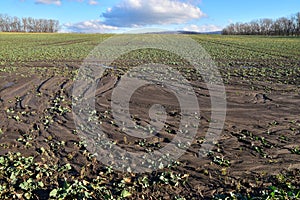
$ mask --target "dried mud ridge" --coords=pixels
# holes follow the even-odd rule
[[[279,173],[292,174],[295,184],[299,184],[299,180],[300,156],[293,150],[300,145],[300,117],[299,119],[300,105],[299,87],[283,85],[269,86],[274,89],[268,94],[264,91],[253,91],[241,83],[233,82],[226,85],[226,90],[228,107],[226,120],[224,129],[217,144],[206,158],[199,158],[198,153],[204,140],[210,119],[210,101],[209,94],[204,84],[199,82],[193,82],[193,86],[198,98],[201,114],[199,130],[191,146],[179,160],[181,164],[170,168],[174,173],[189,174],[188,183],[176,186],[166,185],[162,187],[154,186],[133,194],[132,198],[139,199],[141,195],[166,199],[174,198],[177,194],[190,198],[199,199],[208,198],[214,195],[232,192],[241,193],[259,193],[262,188],[266,188],[275,181],[274,176]],[[3,132],[0,136],[0,154],[3,155],[9,152],[20,152],[25,156],[34,156],[35,162],[62,166],[70,162],[72,169],[66,175],[67,179],[80,176],[88,180],[92,179],[105,169],[101,162],[89,157],[87,151],[77,135],[71,110],[72,92],[73,81],[67,76],[53,76],[49,74],[35,75],[25,74],[24,76],[2,73],[0,85],[0,127]],[[123,149],[135,151],[146,151],[158,149],[170,142],[178,130],[178,125],[180,117],[180,108],[178,102],[173,94],[158,86],[149,86],[141,88],[135,92],[131,100],[132,111],[131,115],[140,126],[149,124],[148,110],[151,105],[161,103],[167,108],[168,115],[167,124],[162,131],[154,137],[143,141],[145,145],[141,145],[141,139],[127,136],[116,126],[110,122],[113,120],[109,112],[110,108],[112,90],[116,86],[118,79],[108,73],[99,83],[96,93],[96,110],[105,133]],[[36,192],[36,198],[42,199],[48,197],[50,190],[57,185],[50,183],[48,190]],[[110,180],[120,180],[126,174],[114,172]],[[166,169],[163,169],[148,175],[152,177]],[[112,183],[108,182],[106,186],[113,188]],[[161,102],[153,101],[160,98]]]

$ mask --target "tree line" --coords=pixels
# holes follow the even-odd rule
[[[275,20],[267,18],[264,19],[254,20],[250,22],[246,23],[233,23],[229,25],[225,28],[223,29],[222,34],[227,35],[266,35],[287,36],[300,36],[300,12],[297,13],[289,17],[282,17]]]
[[[12,17],[5,14],[0,14],[0,32],[23,32],[52,33],[57,32],[59,29],[59,22],[58,20],[48,19],[35,19],[31,17],[26,17],[20,18],[16,17]]]

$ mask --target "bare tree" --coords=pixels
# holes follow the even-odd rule
[[[296,29],[295,33],[296,31],[296,35],[300,36],[300,12],[298,12],[297,14],[296,12],[295,18],[295,22],[296,26],[295,24]]]
[[[0,30],[1,32],[5,30],[5,24],[4,17],[1,13],[0,16]]]
[[[28,32],[28,22],[27,18],[22,18],[22,32]]]
[[[243,35],[274,35],[291,36],[300,35],[300,12],[296,13],[298,14],[293,15],[290,17],[282,17],[275,20],[270,19],[266,19],[254,20],[249,23],[239,23],[231,24],[224,28],[223,33],[229,35],[229,34],[236,35],[238,34]]]
[[[271,30],[273,22],[273,21],[274,20],[270,19],[264,18],[266,19],[262,19],[259,21],[260,25],[261,34],[264,35],[270,35]]]
[[[53,32],[57,32],[59,29],[59,22],[58,20],[46,19],[35,19],[30,17],[21,19],[17,17],[11,17],[7,15],[0,14],[0,32],[49,32],[49,33]]]

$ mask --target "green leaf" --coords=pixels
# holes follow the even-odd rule
[[[72,168],[70,164],[68,162],[65,166],[67,170],[71,170]]]
[[[10,176],[10,180],[13,182],[15,182],[17,180],[16,176],[14,172],[12,172]]]
[[[39,187],[43,188],[44,186],[43,182],[41,181],[39,182],[38,183]]]
[[[28,183],[26,182],[24,182],[20,184],[20,188],[24,190],[28,190]]]
[[[57,189],[53,189],[50,193],[49,196],[52,197],[56,197],[57,195],[58,190]]]
[[[2,166],[5,162],[5,158],[1,156],[0,159],[0,163]]]
[[[131,193],[124,189],[121,193],[121,197],[124,198],[128,197],[132,195]]]
[[[26,199],[30,199],[31,197],[31,193],[28,192],[24,194],[24,195]]]

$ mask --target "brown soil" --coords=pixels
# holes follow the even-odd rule
[[[190,174],[187,185],[181,185],[176,188],[152,188],[152,195],[157,193],[157,197],[171,198],[174,193],[197,199],[232,191],[244,193],[258,190],[271,184],[270,176],[287,170],[300,169],[299,155],[290,153],[292,149],[300,145],[300,116],[300,104],[299,87],[291,85],[267,85],[272,89],[268,94],[264,91],[252,91],[248,84],[233,80],[226,85],[227,105],[227,115],[224,129],[217,144],[208,157],[199,158],[198,154],[210,121],[210,98],[204,84],[199,82],[194,82],[193,86],[198,98],[201,112],[200,124],[197,135],[191,146],[179,160],[182,164],[171,169],[179,173]],[[72,112],[60,113],[60,110],[51,109],[55,104],[54,100],[62,96],[66,99],[61,102],[61,106],[71,110],[72,85],[73,81],[67,76],[52,75],[51,73],[41,74],[2,73],[0,81],[0,127],[3,133],[0,137],[0,154],[4,155],[8,152],[20,152],[26,156],[34,155],[36,162],[62,165],[70,162],[73,168],[72,176],[80,176],[82,166],[90,166],[86,171],[86,178],[93,178],[103,167],[100,161],[89,161],[85,155],[84,147],[77,146],[80,140],[74,132],[75,128]],[[148,109],[154,104],[163,103],[167,109],[168,115],[167,123],[172,130],[168,131],[164,129],[154,137],[150,138],[147,142],[158,143],[163,146],[170,142],[176,133],[180,117],[179,103],[173,94],[160,87],[149,85],[136,91],[131,100],[132,114],[141,125],[149,125]],[[146,150],[138,145],[140,139],[127,136],[111,123],[110,114],[107,118],[101,119],[104,132],[122,148],[137,151]],[[105,111],[110,110],[111,96],[113,89],[117,84],[118,79],[109,74],[99,82],[96,94],[97,100],[96,109],[100,117]],[[213,160],[218,156],[230,161],[230,166],[219,164]],[[50,151],[47,155],[39,152],[40,147]],[[27,144],[18,138],[25,138],[31,144]],[[65,141],[64,147],[56,144],[61,141]],[[257,82],[256,85],[266,86],[266,83]],[[117,173],[117,177],[123,174]],[[162,102],[157,102],[158,98]]]

